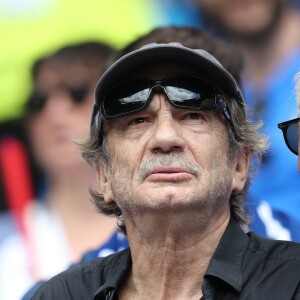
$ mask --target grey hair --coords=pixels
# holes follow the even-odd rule
[[[110,167],[109,163],[110,159],[109,154],[107,143],[104,135],[104,133],[102,137],[103,125],[102,118],[100,117],[98,112],[95,118],[94,124],[91,127],[89,136],[83,141],[77,143],[79,146],[83,157],[88,164],[96,170],[103,166],[108,172]],[[118,220],[117,224],[121,232],[126,233],[126,229],[123,218],[121,210],[115,202],[111,203],[107,203],[104,199],[103,194],[95,190],[96,189],[89,188],[89,192],[91,197],[91,201],[93,202],[99,212],[105,215],[112,216],[116,216]]]
[[[261,161],[262,155],[268,150],[268,142],[266,136],[259,132],[263,122],[256,123],[248,121],[246,109],[243,103],[234,99],[228,99],[226,100],[232,119],[230,125],[228,122],[229,154],[229,160],[233,161],[234,158],[244,155],[246,150],[250,151],[251,161],[256,163],[251,165],[247,180],[243,190],[238,193],[233,192],[230,198],[230,207],[233,218],[242,225],[249,225],[249,218],[245,208],[245,201],[252,178],[256,171]],[[95,118],[95,122],[91,128],[89,137],[83,142],[80,145],[83,158],[94,168],[105,167],[108,171],[110,167],[109,162],[110,160],[108,148],[105,138],[105,133],[102,137],[103,127],[103,122],[101,116],[98,112]],[[95,205],[100,213],[107,215],[115,215],[118,219],[118,223],[119,229],[126,234],[126,229],[120,208],[115,202],[107,204],[104,199],[103,195],[90,188],[90,194]]]
[[[238,193],[234,192],[231,194],[230,203],[231,214],[237,222],[243,225],[247,225],[251,222],[245,207],[245,200],[252,180],[255,176],[263,155],[269,148],[268,139],[264,134],[260,133],[260,130],[263,124],[261,120],[255,123],[250,121],[250,120],[247,116],[247,107],[231,98],[231,101],[227,101],[228,108],[231,113],[231,118],[232,126],[228,125],[229,151],[229,160],[233,161],[234,157],[240,157],[241,155],[245,155],[245,150],[249,151],[251,156],[249,173],[244,187],[242,191]]]

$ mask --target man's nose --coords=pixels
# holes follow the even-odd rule
[[[165,93],[155,93],[151,101],[153,105],[157,106],[156,110],[157,114],[155,120],[153,128],[153,132],[150,141],[150,147],[152,152],[156,152],[167,153],[175,151],[182,151],[185,145],[181,127],[178,121],[174,116],[174,111],[176,110],[169,102],[166,98]]]

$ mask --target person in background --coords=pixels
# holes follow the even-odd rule
[[[295,101],[295,92],[292,87],[293,77],[300,69],[300,36],[298,28],[300,27],[300,11],[294,7],[294,2],[289,0],[228,1],[224,0],[194,0],[205,28],[215,34],[233,42],[243,54],[245,63],[242,78],[242,87],[247,103],[253,111],[253,116],[257,119],[262,119],[264,123],[263,130],[270,138],[270,151],[264,156],[260,170],[250,189],[251,198],[249,202],[249,207],[252,213],[256,215],[253,224],[253,230],[261,234],[277,239],[291,240],[300,242],[300,191],[299,187],[300,173],[295,170],[296,157],[291,156],[288,149],[282,146],[282,139],[281,134],[276,128],[278,123],[284,120],[296,118]]]
[[[281,129],[283,133],[284,139],[287,146],[290,151],[295,154],[298,155],[298,168],[300,172],[300,159],[299,155],[300,147],[300,119],[299,117],[294,119],[279,123],[278,125],[279,129]],[[300,73],[298,73],[296,77],[296,83],[297,99],[298,113],[300,113]]]
[[[130,248],[61,273],[43,285],[35,294],[32,299],[146,299],[191,299],[296,298],[300,297],[300,275],[299,244],[283,241],[270,240],[251,233],[246,234],[242,228],[248,223],[244,207],[245,196],[250,183],[250,163],[252,159],[259,159],[267,148],[266,137],[258,132],[258,126],[248,119],[242,93],[232,75],[212,56],[207,51],[187,48],[178,43],[160,44],[152,43],[122,57],[109,67],[98,82],[95,92],[95,102],[91,118],[90,135],[81,145],[83,157],[96,170],[101,193],[90,191],[95,204],[103,213],[117,216],[120,230],[127,233]]]
[[[92,204],[89,200],[88,186],[93,186],[94,176],[83,160],[77,147],[74,143],[74,139],[84,138],[88,132],[90,115],[93,103],[93,88],[106,65],[114,54],[114,50],[106,44],[95,42],[87,42],[79,44],[70,45],[40,59],[34,64],[32,73],[33,81],[33,89],[31,95],[26,103],[25,125],[32,152],[45,180],[38,198],[28,202],[18,222],[23,226],[17,229],[2,241],[0,247],[0,299],[19,299],[32,284],[38,280],[48,278],[68,267],[72,262],[77,261],[88,250],[94,248],[108,239],[116,228],[116,222],[111,218],[97,214]]]

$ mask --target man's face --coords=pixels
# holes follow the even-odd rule
[[[197,0],[201,9],[204,13],[212,18],[212,20],[232,34],[241,37],[245,37],[260,36],[269,31],[275,24],[286,1],[284,0]]]
[[[99,172],[105,174],[102,188],[106,201],[116,201],[122,210],[128,213],[152,210],[163,213],[171,210],[180,211],[184,208],[197,209],[201,208],[212,213],[221,208],[229,210],[229,198],[233,190],[241,190],[242,186],[237,181],[236,162],[229,161],[228,156],[229,148],[228,141],[227,124],[220,112],[212,111],[199,111],[175,108],[168,101],[164,93],[154,93],[149,105],[142,111],[111,120],[106,125],[106,141],[108,146],[110,159],[108,168],[100,168]],[[160,73],[155,79],[164,78],[167,73]]]

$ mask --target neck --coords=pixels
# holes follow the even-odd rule
[[[259,87],[266,76],[271,73],[274,68],[286,57],[287,57],[297,49],[300,45],[299,27],[300,23],[300,17],[298,13],[288,10],[287,12],[283,13],[281,18],[278,22],[276,29],[271,32],[270,35],[265,37],[265,39],[261,40],[256,43],[252,40],[250,44],[245,40],[235,40],[244,55],[245,61],[245,69],[244,74],[253,86]]]
[[[140,226],[136,222],[134,225],[136,229],[126,223],[131,250],[132,258],[132,270],[121,290],[121,299],[130,299],[134,298],[143,299],[198,299],[202,296],[201,289],[203,278],[211,258],[229,222],[229,212],[212,216],[207,223],[201,222],[201,213],[188,214],[188,218],[180,221],[177,216],[165,215],[163,220],[169,220],[163,223],[152,219],[152,223],[146,222],[148,226]],[[150,227],[149,224],[155,224]],[[126,218],[124,214],[125,222]]]

